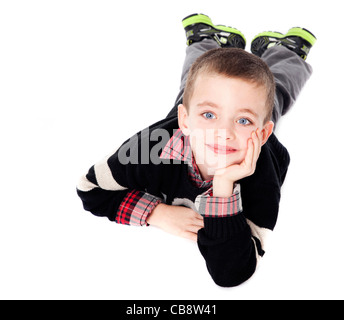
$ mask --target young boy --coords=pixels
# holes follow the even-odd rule
[[[118,223],[132,225],[154,225],[168,232],[196,241],[212,278],[218,285],[227,287],[238,285],[250,278],[255,271],[258,261],[264,254],[266,237],[273,230],[277,219],[280,197],[280,190],[286,175],[289,162],[289,154],[273,133],[274,125],[291,107],[313,70],[305,61],[310,49],[317,39],[306,29],[294,28],[284,35],[276,32],[261,33],[252,42],[250,54],[244,50],[246,41],[242,33],[232,27],[214,26],[208,15],[194,14],[183,19],[188,45],[182,75],[181,88],[175,106],[166,118],[135,135],[124,143],[117,152],[94,165],[78,184],[77,190],[85,209],[98,216],[105,216]]]

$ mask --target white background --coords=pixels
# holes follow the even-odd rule
[[[0,1],[0,171],[0,299],[243,299],[343,299],[343,267],[343,130],[343,22],[340,1],[189,1],[74,1]],[[157,229],[120,226],[84,211],[75,190],[78,179],[89,167],[112,151],[133,134],[164,117],[172,107],[179,88],[180,74],[185,52],[185,37],[181,19],[194,12],[201,12],[210,16],[215,24],[223,24],[238,28],[246,35],[249,51],[251,39],[258,33],[268,30],[286,32],[293,26],[307,27],[319,38],[308,59],[315,71],[293,109],[278,126],[278,136],[290,152],[292,160],[283,191],[279,219],[266,254],[256,274],[246,283],[236,288],[225,289],[216,286],[210,278],[196,244],[164,233]]]

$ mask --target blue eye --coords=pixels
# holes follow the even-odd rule
[[[245,118],[242,118],[237,121],[237,122],[242,125],[247,125],[251,124],[251,121]]]
[[[207,112],[202,115],[207,119],[211,120],[216,118],[214,114],[210,112]]]

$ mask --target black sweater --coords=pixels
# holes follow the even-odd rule
[[[240,214],[229,217],[204,217],[204,228],[198,232],[198,247],[205,260],[209,272],[213,279],[218,285],[228,287],[238,285],[247,280],[255,272],[258,260],[264,255],[264,243],[266,235],[273,230],[277,220],[280,197],[280,189],[284,180],[290,160],[288,152],[273,133],[266,144],[262,147],[260,156],[258,160],[255,173],[251,176],[238,181],[241,187],[241,195],[243,210]],[[140,190],[162,199],[167,204],[172,204],[174,199],[187,199],[193,203],[198,195],[204,193],[206,189],[198,188],[189,180],[187,164],[182,162],[174,163],[170,160],[164,160],[158,165],[144,159],[144,164],[141,158],[141,141],[149,141],[149,150],[160,149],[160,154],[167,141],[162,137],[158,139],[146,139],[158,129],[166,129],[171,138],[173,134],[173,130],[178,129],[178,119],[174,116],[170,116],[146,129],[125,142],[119,150],[98,164],[92,166],[88,173],[80,180],[77,190],[85,209],[98,216],[105,216],[114,222],[119,207],[128,190]],[[133,158],[138,159],[138,163],[131,163],[123,164],[119,161],[121,150],[128,150],[128,145],[132,156],[137,152]]]

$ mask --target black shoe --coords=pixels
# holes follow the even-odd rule
[[[278,45],[284,46],[298,54],[302,59],[306,60],[310,50],[317,40],[315,36],[309,31],[306,29],[297,27],[289,30],[287,34],[284,35],[280,33],[276,32],[264,32],[257,35],[253,40],[251,44],[251,52],[257,56],[261,57],[266,50],[271,47]]]
[[[218,25],[214,26],[210,18],[203,14],[194,14],[187,17],[182,20],[183,26],[185,30],[187,39],[187,45],[189,46],[193,43],[201,41],[206,38],[210,39],[214,39],[221,47],[235,47],[244,49],[246,44],[246,40],[243,34],[238,30],[234,28]]]

